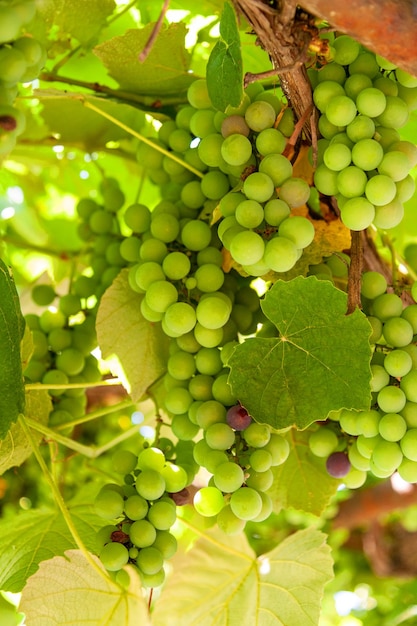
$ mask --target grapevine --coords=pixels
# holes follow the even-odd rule
[[[92,35],[79,20],[69,40],[62,36],[74,16],[67,7],[57,12],[55,29],[47,34],[52,18],[49,7],[27,0],[0,2],[0,147],[7,205],[0,212],[0,346],[5,356],[0,368],[6,391],[0,401],[1,465],[5,486],[4,529],[33,506],[41,517],[43,500],[62,517],[62,544],[48,556],[47,536],[33,559],[17,572],[11,546],[4,549],[13,570],[1,580],[5,591],[22,591],[21,611],[38,624],[31,586],[63,556],[71,569],[75,547],[98,580],[88,588],[106,584],[115,597],[140,602],[141,617],[161,623],[203,623],[208,584],[196,572],[196,560],[216,558],[206,569],[219,570],[219,615],[225,616],[233,600],[222,595],[229,572],[225,555],[254,564],[259,580],[287,589],[275,563],[289,561],[288,588],[295,600],[288,614],[263,595],[260,609],[247,605],[249,619],[263,625],[262,610],[301,626],[299,587],[322,590],[333,575],[329,545],[339,557],[330,522],[341,501],[381,484],[399,482],[410,491],[417,482],[417,244],[411,231],[417,152],[412,133],[417,107],[417,80],[397,58],[388,58],[326,22],[288,4],[285,12],[268,3],[226,2],[217,18],[220,36],[200,32],[195,61],[184,47],[182,25],[171,23],[167,3],[153,23],[130,3],[123,8],[93,7],[100,23]],[[274,66],[256,76],[240,39],[254,36]],[[102,69],[96,83],[71,73],[84,56]],[[190,567],[190,601],[178,618],[178,587]],[[320,624],[321,599],[314,596],[309,621]],[[143,80],[143,93],[130,72],[129,58]],[[59,165],[42,172],[42,160],[52,156]],[[93,620],[103,620],[104,609],[94,605]],[[25,196],[33,190],[37,205],[32,211]],[[111,620],[126,620],[119,604]],[[248,19],[251,35],[243,32],[240,19]],[[271,26],[281,33],[273,48]],[[76,605],[68,620],[81,620]],[[46,481],[34,478],[38,464]],[[18,506],[7,490],[19,492]],[[136,19],[142,28],[123,27]],[[48,187],[60,191],[47,200]],[[320,522],[309,528],[311,513]]]

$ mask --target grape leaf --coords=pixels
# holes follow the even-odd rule
[[[297,532],[283,540],[274,550],[257,558],[243,535],[229,537],[218,531],[209,531],[195,543],[192,550],[172,560],[174,570],[156,604],[153,616],[153,626],[216,626],[220,624],[245,624],[258,625],[275,624],[283,626],[312,626],[318,623],[323,587],[332,577],[332,561],[325,534],[313,529],[305,529]]]
[[[20,608],[26,615],[27,623],[33,626],[52,626],[58,624],[95,626],[101,624],[108,626],[150,626],[150,621],[147,606],[142,594],[139,576],[129,567],[131,578],[129,589],[122,589],[107,576],[98,559],[94,557],[98,568],[103,569],[103,575],[94,569],[79,550],[70,550],[65,553],[65,557],[58,556],[42,563],[38,572],[30,578],[22,593]]]
[[[47,127],[48,136],[52,133],[58,135],[63,144],[79,147],[88,152],[101,149],[110,141],[117,141],[124,138],[130,138],[129,133],[91,109],[86,108],[81,101],[86,100],[132,129],[139,132],[144,124],[145,116],[143,112],[131,106],[91,96],[86,97],[72,92],[66,95],[53,90],[38,90],[36,94],[43,106],[41,115]]]
[[[213,49],[208,60],[206,74],[208,90],[213,106],[221,111],[225,111],[228,105],[236,107],[240,104],[243,96],[243,70],[240,46],[240,40],[235,13],[230,3],[225,2],[220,22],[220,36]]]
[[[157,380],[165,371],[168,354],[169,339],[163,332],[160,325],[149,322],[142,317],[140,310],[140,303],[143,296],[133,292],[128,283],[128,270],[122,270],[118,277],[104,294],[101,299],[98,311],[96,324],[98,340],[104,359],[117,356],[117,362],[110,362],[113,373],[119,376],[130,393],[133,400],[138,401],[143,395],[151,384]]]
[[[143,29],[130,29],[124,35],[115,37],[95,47],[94,52],[107,68],[111,77],[115,79],[123,89],[139,94],[148,94],[154,96],[176,95],[186,91],[188,87],[195,78],[189,71],[190,57],[184,46],[186,28],[183,23],[172,23],[167,27],[163,27],[159,33],[145,61],[140,63],[139,56],[145,47],[155,24],[147,24]]]
[[[21,465],[32,453],[32,448],[28,441],[24,432],[21,427],[19,422],[11,425],[10,429],[2,441],[0,441],[0,475],[4,473],[9,468]],[[37,390],[30,390],[26,396],[26,400],[25,415],[45,425],[47,424],[50,411],[52,407],[51,399],[47,391]],[[43,436],[33,430],[32,434],[36,444],[39,444]]]
[[[275,512],[291,507],[319,516],[327,506],[340,485],[340,481],[331,477],[325,469],[325,459],[314,456],[310,451],[308,445],[309,432],[292,429],[286,436],[290,444],[290,454],[286,462],[279,466],[271,468],[274,476],[274,481],[268,493],[273,502]]]
[[[315,421],[325,419],[330,411],[345,408],[362,410],[369,408],[371,400],[370,383],[370,366],[371,350],[369,342],[370,325],[363,313],[357,309],[352,315],[346,316],[346,295],[327,281],[320,281],[313,277],[305,278],[301,276],[287,282],[280,280],[275,283],[262,301],[262,308],[265,314],[278,328],[280,336],[275,338],[251,338],[236,347],[228,363],[231,368],[229,381],[236,396],[257,421],[282,429],[294,425],[302,430]]]
[[[21,591],[29,577],[37,571],[39,563],[55,556],[64,554],[65,550],[77,547],[61,514],[56,510],[31,510],[22,512],[9,519],[0,520],[0,532],[2,537],[7,537],[7,541],[0,542],[0,588],[7,591],[16,592]],[[92,504],[80,503],[70,507],[70,512],[74,522],[88,550],[96,551],[96,532],[103,527],[103,519],[98,517],[93,510]]]
[[[16,422],[18,415],[24,412],[25,402],[25,396],[23,380],[20,347],[24,332],[25,324],[20,307],[19,299],[12,275],[5,263],[0,258],[0,378],[1,382],[0,405],[0,440],[4,439],[12,424]]]
[[[44,22],[49,28],[53,27],[56,34],[65,42],[69,42],[71,36],[76,38],[82,44],[87,44],[96,39],[102,28],[106,22],[106,18],[111,15],[115,7],[114,0],[76,0],[48,0],[39,4],[37,8]]]

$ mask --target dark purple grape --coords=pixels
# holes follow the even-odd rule
[[[228,425],[232,428],[237,431],[241,431],[246,429],[252,422],[252,418],[249,414],[247,410],[241,405],[236,405],[228,409],[226,416],[226,420]]]
[[[181,491],[169,494],[177,506],[181,506],[192,503],[192,496],[190,492],[187,488],[185,488],[181,490]]]
[[[333,452],[328,458],[326,462],[326,468],[331,477],[338,478],[343,478],[349,472],[351,465],[347,455],[343,452]]]

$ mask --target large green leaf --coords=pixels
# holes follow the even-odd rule
[[[228,105],[236,107],[240,104],[243,96],[243,72],[239,33],[235,13],[231,5],[226,1],[220,21],[220,37],[213,49],[208,60],[206,73],[209,95],[214,107],[224,112]]]
[[[19,422],[11,425],[10,429],[2,441],[0,441],[0,475],[4,473],[9,468],[21,465],[32,453],[32,448],[26,437],[24,432],[21,427]],[[52,407],[51,398],[47,391],[39,390],[30,390],[26,396],[25,416],[30,418],[45,425],[47,424],[50,411]],[[33,438],[38,446],[43,436],[36,432],[33,432]]]
[[[274,475],[274,482],[268,493],[272,499],[275,511],[278,512],[282,509],[286,509],[290,507],[312,513],[319,516],[324,510],[340,485],[340,481],[331,477],[325,469],[325,460],[313,455],[310,451],[308,445],[309,432],[292,429],[286,436],[290,444],[290,454],[286,462],[279,466],[271,468]]]
[[[7,591],[18,592],[22,590],[28,578],[38,570],[39,563],[55,556],[64,554],[65,550],[77,547],[60,512],[53,510],[31,510],[20,513],[11,519],[0,520],[0,533],[2,537],[7,537],[7,541],[0,542],[0,588]],[[103,520],[94,513],[92,505],[79,503],[70,508],[71,515],[80,535],[89,550],[95,551],[97,531],[104,525]]]
[[[114,0],[46,0],[37,4],[38,10],[46,26],[50,28],[54,27],[55,35],[57,34],[65,42],[69,42],[70,36],[74,37],[81,43],[85,45],[95,40],[106,22],[107,17],[111,15],[116,5]]]
[[[314,626],[318,624],[323,587],[332,577],[332,561],[325,535],[312,528],[294,533],[270,552],[257,558],[243,535],[228,537],[219,531],[210,531],[197,541],[192,550],[173,559],[173,573],[156,604],[152,623],[156,626],[212,626],[238,624],[256,626],[276,625],[285,626]]]
[[[147,606],[141,590],[140,580],[135,572],[130,569],[131,581],[128,589],[123,589],[104,574],[104,569],[97,558],[93,557],[99,568],[103,570],[103,575],[94,569],[79,550],[68,550],[64,557],[55,557],[41,564],[38,572],[31,577],[22,594],[20,609],[25,613],[28,626],[54,626],[58,624],[76,625],[109,626],[151,626]]]
[[[133,400],[138,402],[149,387],[153,383],[165,372],[168,355],[169,339],[163,332],[160,325],[149,322],[143,318],[140,309],[141,300],[143,296],[133,292],[128,283],[128,270],[123,270],[100,300],[96,323],[98,342],[104,358],[117,357],[117,362],[113,359],[110,364],[113,373],[119,376],[130,393]]]
[[[20,347],[24,332],[25,323],[21,312],[19,299],[13,278],[9,269],[0,258],[0,378],[1,382],[0,405],[0,440],[4,439],[12,424],[16,422],[19,414],[24,412],[25,398],[22,369]]]
[[[320,281],[313,277],[298,277],[290,281],[277,281],[266,295],[262,303],[263,312],[278,328],[279,338],[252,338],[237,346],[229,361],[231,368],[229,380],[234,393],[256,420],[280,429],[295,425],[302,430],[315,421],[325,419],[330,411],[342,408],[355,409],[368,409],[371,401],[370,382],[370,366],[371,350],[369,342],[370,325],[363,313],[357,309],[352,315],[346,315],[346,294],[336,288],[329,281]]]
[[[94,51],[108,69],[109,73],[119,84],[123,89],[139,94],[146,94],[157,96],[176,95],[186,90],[195,77],[189,73],[190,57],[184,46],[186,28],[183,23],[174,23],[161,29],[145,61],[141,62],[138,57],[145,47],[155,25],[149,24],[141,29],[130,29],[124,34],[107,41],[97,46]]]

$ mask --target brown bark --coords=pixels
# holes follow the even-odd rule
[[[353,37],[375,53],[387,58],[400,67],[412,74],[417,75],[417,39],[416,35],[417,19],[417,3],[413,0],[302,0],[301,4],[304,9],[328,22],[334,28]]]

